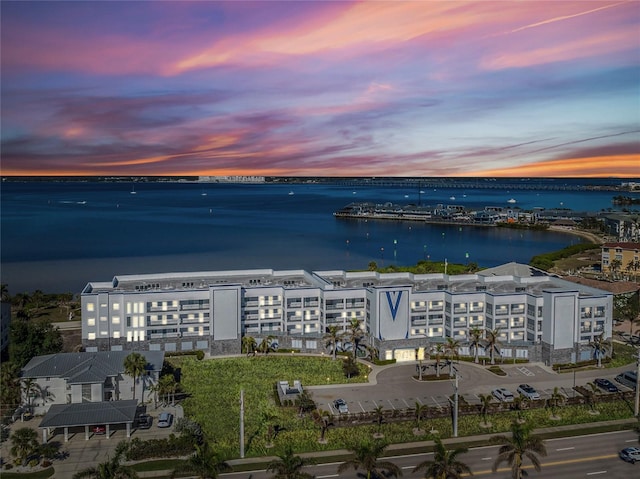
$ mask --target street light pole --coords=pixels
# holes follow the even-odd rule
[[[453,437],[458,437],[458,406],[459,402],[458,387],[459,374],[456,368],[452,367],[455,375],[454,392],[454,400],[449,402],[453,402],[452,423],[453,421]]]
[[[638,418],[640,414],[640,347],[637,351],[638,357],[637,357],[636,380],[635,401],[634,414]]]

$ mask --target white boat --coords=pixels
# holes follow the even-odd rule
[[[452,196],[448,199],[452,200],[456,200],[456,197],[454,196]]]
[[[512,198],[507,201],[509,203],[516,203],[516,200]]]
[[[289,195],[291,195],[289,196],[296,194],[292,191],[291,191],[287,194]]]
[[[132,185],[132,189],[130,193],[131,194],[136,194],[137,192],[135,190],[135,185]]]

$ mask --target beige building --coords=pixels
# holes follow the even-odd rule
[[[602,245],[602,250],[601,268],[603,273],[624,278],[636,278],[640,273],[640,243],[635,242],[611,242]]]

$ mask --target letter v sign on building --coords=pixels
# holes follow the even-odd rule
[[[390,289],[378,289],[378,338],[388,340],[401,340],[409,337],[409,308],[410,288],[396,288]]]

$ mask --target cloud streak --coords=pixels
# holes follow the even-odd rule
[[[467,175],[584,176],[640,176],[640,118],[637,79],[640,75],[640,12],[634,2],[545,2],[496,2],[490,1],[304,2],[1,2],[2,90],[2,174],[90,175],[235,174],[323,176],[463,176]]]

